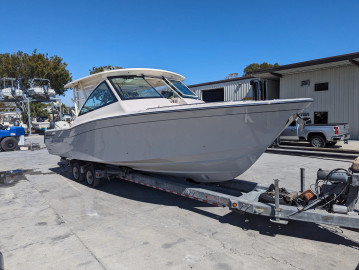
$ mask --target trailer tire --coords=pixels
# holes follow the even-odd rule
[[[94,188],[95,187],[99,185],[100,181],[100,179],[95,177],[95,171],[93,166],[91,166],[86,170],[85,174],[85,178],[87,185]]]
[[[85,180],[85,174],[83,173],[81,173],[81,168],[79,164],[79,163],[76,162],[71,164],[71,170],[73,179],[77,182],[81,182]]]
[[[18,142],[14,137],[5,137],[1,142],[1,149],[4,151],[13,151],[17,148]]]
[[[325,138],[321,135],[312,135],[310,138],[310,143],[312,147],[321,148],[319,147],[324,148],[326,146],[326,142]]]
[[[264,193],[260,194],[259,198],[259,202],[266,203],[273,203],[274,205],[275,201],[275,198],[274,198],[268,194],[267,193]],[[288,205],[288,203],[282,198],[281,197],[279,201],[280,205]]]

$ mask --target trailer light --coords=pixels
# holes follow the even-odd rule
[[[232,203],[232,207],[235,207],[233,208],[237,207],[237,203]]]
[[[339,131],[338,133],[338,127],[336,125],[334,128],[336,136],[337,134],[338,136]]]

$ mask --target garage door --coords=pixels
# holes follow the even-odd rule
[[[202,90],[202,97],[203,101],[208,102],[215,102],[224,101],[224,88],[218,88],[220,89]]]

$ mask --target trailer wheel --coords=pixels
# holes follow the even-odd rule
[[[85,174],[83,173],[81,173],[81,169],[79,163],[75,162],[76,163],[71,164],[71,170],[73,179],[77,182],[81,182],[85,180]]]
[[[3,151],[13,151],[17,148],[18,142],[14,137],[5,137],[1,142],[1,147]]]
[[[313,135],[312,137],[311,135],[310,142],[312,147],[322,147],[322,148],[326,146],[326,141],[322,135]]]
[[[274,205],[275,201],[275,198],[266,193],[262,193],[259,198],[259,202],[268,203],[273,203]],[[289,205],[291,204],[287,202],[282,198],[281,197],[279,201],[280,205]]]
[[[100,179],[95,177],[95,171],[93,167],[94,166],[90,166],[86,171],[85,173],[85,177],[87,185],[91,187],[95,187],[99,185],[100,181]]]

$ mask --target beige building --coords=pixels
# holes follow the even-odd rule
[[[280,99],[309,97],[314,99],[313,104],[306,110],[314,123],[322,124],[327,123],[349,123],[351,136],[352,139],[359,139],[359,52],[350,54],[336,56],[286,65],[271,69],[254,72],[250,74],[261,79],[276,80],[279,82],[279,95]]]
[[[302,98],[306,97],[313,98],[314,102],[306,111],[310,116],[313,122],[318,124],[333,123],[349,123],[351,136],[352,139],[359,139],[359,52],[297,63],[277,67],[272,69],[262,70],[249,74],[251,77],[244,77],[198,84],[189,86],[201,99],[207,102],[255,99],[255,100],[270,99]]]

